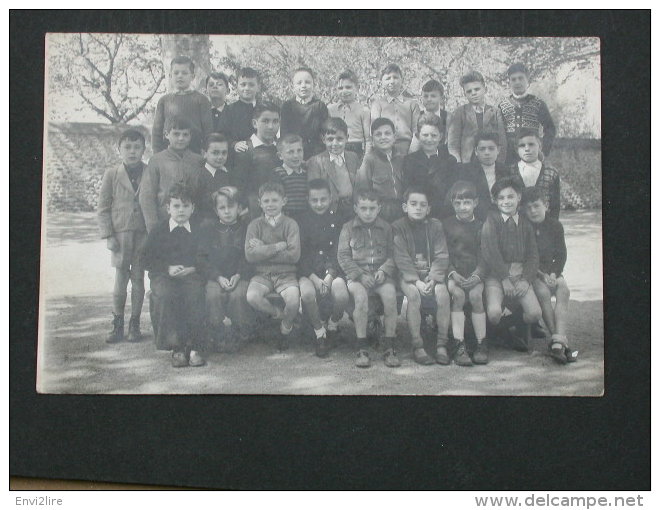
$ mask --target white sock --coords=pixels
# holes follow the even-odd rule
[[[460,341],[464,340],[464,330],[465,316],[463,311],[456,312],[451,311],[451,323],[453,335],[455,339]]]
[[[480,343],[486,336],[486,312],[478,313],[472,312],[471,317],[474,331],[478,342]]]
[[[327,330],[331,332],[334,332],[338,330],[338,322],[333,321],[331,317],[327,322]]]
[[[325,327],[322,326],[320,329],[314,329],[317,339],[321,338],[326,336],[326,331]]]

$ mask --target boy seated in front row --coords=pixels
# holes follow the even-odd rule
[[[448,250],[442,224],[438,219],[429,217],[431,209],[426,189],[419,187],[412,187],[405,191],[403,207],[406,216],[394,222],[392,226],[394,238],[394,260],[400,274],[400,288],[408,300],[407,311],[407,321],[412,339],[413,357],[416,362],[423,365],[439,364],[448,365],[450,361],[447,350],[449,321],[449,297],[445,281],[448,264]],[[435,360],[425,352],[421,335],[421,302],[426,299],[434,299],[437,308],[436,317],[438,328],[436,346],[434,354]]]
[[[293,328],[293,322],[300,306],[300,295],[297,274],[297,264],[300,258],[300,241],[298,224],[292,219],[283,214],[282,210],[287,201],[282,184],[274,182],[265,182],[259,189],[259,203],[264,215],[251,221],[247,229],[245,244],[245,255],[248,262],[254,265],[255,274],[250,281],[247,291],[247,302],[257,310],[281,321],[280,330],[279,350],[285,350],[288,346],[288,336]],[[266,296],[274,291],[284,299],[284,308],[280,309],[269,302]]]
[[[249,332],[249,321],[250,311],[246,296],[251,269],[245,258],[245,242],[247,223],[239,217],[240,203],[238,191],[235,187],[227,186],[215,191],[211,196],[216,212],[216,219],[204,229],[197,257],[197,266],[206,283],[206,302],[211,338],[215,347],[223,347],[230,351],[235,350],[247,340]],[[232,322],[231,336],[221,336],[223,322],[227,316]]]
[[[201,238],[199,224],[190,220],[194,210],[193,193],[186,184],[176,183],[170,188],[166,201],[166,208],[170,217],[156,224],[148,236],[145,251],[145,266],[149,273],[152,296],[150,311],[154,330],[156,345],[159,350],[172,350],[172,367],[199,366],[206,364],[201,351],[202,340],[201,327],[204,317],[204,294],[203,279],[196,270],[196,259],[199,243]]]
[[[303,163],[303,140],[298,134],[290,134],[282,137],[277,143],[278,156],[282,161],[282,165],[272,169],[270,180],[281,183],[287,200],[282,211],[289,217],[299,221],[301,216],[307,212],[308,188],[308,175]]]
[[[475,217],[475,213],[479,200],[474,183],[467,181],[457,181],[450,190],[450,199],[455,215],[442,220],[447,241],[449,256],[448,290],[452,298],[451,313],[452,333],[458,345],[454,355],[454,362],[461,366],[469,366],[473,364],[485,364],[489,361],[486,340],[486,316],[483,303],[483,295],[485,271],[481,255],[480,241],[483,222]],[[466,350],[464,341],[465,321],[464,306],[468,300],[471,305],[471,319],[477,342],[471,359]]]
[[[361,160],[357,154],[347,149],[348,129],[346,122],[339,118],[331,117],[324,124],[322,128],[322,138],[327,150],[313,157],[306,163],[308,179],[324,179],[328,184],[331,191],[331,208],[342,218],[349,219],[353,214],[353,190],[356,176]]]
[[[332,209],[330,187],[327,181],[319,179],[309,181],[309,205],[311,212],[303,216],[299,222],[301,245],[301,256],[298,268],[300,290],[303,309],[315,330],[316,356],[327,357],[330,347],[326,333],[337,333],[338,325],[348,304],[349,298],[347,287],[337,260],[337,246],[342,225],[336,212]],[[327,319],[327,325],[323,324]]]
[[[527,338],[523,339],[516,336],[510,336],[508,330],[513,314],[503,319],[503,302],[511,310],[514,304],[521,304],[523,315],[523,320],[526,325],[536,324],[541,319],[541,309],[531,284],[537,276],[539,260],[534,230],[528,219],[519,213],[519,206],[521,201],[522,187],[518,177],[512,176],[496,181],[492,189],[492,196],[498,210],[489,212],[482,231],[481,246],[483,260],[487,268],[485,284],[485,297],[488,319],[493,325],[498,326],[500,335],[505,337],[518,350],[528,350]]]
[[[548,205],[547,199],[542,189],[534,187],[526,189],[523,195],[523,201],[526,214],[534,227],[539,255],[539,267],[537,275],[532,284],[541,307],[543,319],[552,336],[549,347],[550,355],[561,364],[576,361],[578,352],[570,349],[566,333],[570,292],[562,273],[566,261],[567,255],[563,226],[558,220],[547,215]],[[551,298],[554,294],[556,298],[556,303],[553,309]]]
[[[379,196],[371,191],[356,191],[354,210],[357,216],[344,225],[340,234],[337,258],[340,266],[347,278],[347,288],[353,300],[353,319],[355,326],[358,345],[357,367],[365,368],[371,365],[367,342],[368,296],[379,295],[383,303],[385,336],[380,340],[386,349],[384,355],[385,365],[389,367],[399,367],[400,362],[394,349],[394,339],[396,331],[397,311],[397,302],[395,285],[393,277],[396,270],[393,259],[393,238],[391,226],[379,216],[381,205]]]

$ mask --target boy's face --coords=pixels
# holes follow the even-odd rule
[[[194,205],[191,201],[186,201],[176,198],[171,198],[166,207],[168,213],[171,219],[173,219],[179,225],[185,224],[190,218],[194,210]]]
[[[329,190],[325,189],[309,189],[309,195],[308,200],[310,207],[314,213],[321,215],[325,213],[330,207],[331,198]]]
[[[170,75],[172,81],[174,85],[177,90],[182,91],[187,90],[190,86],[195,75],[191,71],[189,64],[174,64],[171,69]]]
[[[521,95],[526,92],[526,91],[529,86],[529,80],[526,74],[522,72],[518,72],[510,75],[509,78],[509,84],[511,89],[513,93],[517,95]]]
[[[478,81],[476,82],[469,82],[464,85],[464,93],[469,103],[473,105],[479,105],[483,103],[486,91],[485,85]]]
[[[265,142],[270,143],[274,141],[280,126],[280,118],[278,112],[265,111],[261,113],[258,119],[253,119],[252,123],[258,138]]]
[[[405,203],[403,203],[403,210],[408,216],[408,218],[414,221],[422,221],[429,215],[431,207],[428,202],[428,198],[424,194],[418,193],[411,193]]]
[[[402,87],[402,77],[399,73],[395,72],[391,72],[383,75],[381,79],[382,85],[386,92],[391,96],[396,97],[400,94]]]
[[[391,126],[387,125],[382,125],[375,130],[372,134],[373,142],[375,147],[383,151],[387,151],[391,150],[394,145],[395,141],[395,135],[393,130]]]
[[[443,136],[442,135],[436,126],[427,125],[423,125],[420,130],[419,134],[419,138],[420,144],[422,148],[425,152],[432,153],[436,152],[441,141]]]
[[[308,72],[304,71],[298,71],[293,77],[293,86],[294,92],[297,97],[303,99],[307,99],[312,97],[314,85],[314,81],[312,77]]]
[[[278,150],[278,157],[289,167],[293,169],[298,169],[301,165],[303,161],[303,155],[304,151],[302,142],[297,142],[293,143],[287,143],[283,144],[282,148]]]
[[[191,131],[188,129],[170,129],[170,130],[165,137],[168,141],[171,148],[176,151],[182,151],[186,149],[189,145],[191,140]]]
[[[501,213],[511,216],[515,214],[521,199],[521,195],[512,187],[508,187],[501,190],[498,194],[495,201],[498,208]]]
[[[341,79],[338,84],[337,90],[340,100],[345,103],[350,103],[356,99],[357,92],[357,88],[355,83],[350,80],[346,79]]]
[[[540,199],[533,202],[528,202],[525,206],[525,211],[528,218],[532,223],[541,223],[544,221],[547,211],[547,204],[542,200]]]
[[[452,200],[452,204],[455,214],[459,220],[471,220],[474,215],[474,211],[478,204],[478,198],[455,198]]]
[[[227,160],[229,151],[228,150],[228,142],[211,142],[208,148],[205,152],[204,155],[206,162],[214,168],[218,169],[223,167]]]
[[[143,155],[145,151],[145,144],[140,140],[133,140],[124,139],[119,146],[119,151],[123,164],[127,167],[131,168],[135,167],[141,163]]]
[[[540,148],[540,144],[538,139],[534,136],[527,136],[520,139],[517,144],[519,157],[526,163],[532,163],[536,162],[539,158]]]
[[[235,202],[230,205],[227,197],[223,195],[219,195],[216,200],[216,213],[220,221],[225,224],[232,224],[236,222],[238,215],[238,204]]]
[[[259,199],[259,204],[266,216],[274,217],[281,213],[283,207],[286,205],[287,199],[283,197],[278,193],[273,191],[266,191]]]
[[[422,103],[426,111],[434,113],[438,111],[443,103],[444,103],[444,99],[439,90],[433,90],[428,92],[422,92]]]
[[[331,154],[336,155],[340,155],[344,152],[345,146],[347,142],[347,135],[341,131],[335,131],[335,133],[327,133],[323,136],[323,140],[327,150]]]
[[[245,102],[250,103],[254,101],[259,90],[259,84],[257,78],[239,77],[237,87],[239,98]]]
[[[211,98],[216,98],[224,101],[228,92],[227,86],[224,81],[225,80],[219,79],[217,80],[212,77],[208,79],[207,88],[206,86],[207,95]]]
[[[475,154],[479,163],[485,166],[491,166],[495,163],[497,158],[499,154],[499,149],[497,145],[494,141],[490,140],[480,140],[475,148]]]
[[[375,200],[359,199],[357,203],[358,204],[354,204],[354,211],[359,218],[363,223],[367,224],[371,223],[375,221],[381,209],[381,205]]]

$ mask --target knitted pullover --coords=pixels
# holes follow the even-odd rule
[[[264,216],[255,219],[248,225],[245,243],[245,255],[248,262],[254,264],[256,272],[260,274],[275,273],[295,273],[297,264],[300,258],[300,240],[298,224],[292,219],[282,214],[275,226],[271,226]],[[286,242],[288,246],[285,250],[278,252],[275,244],[279,242]],[[252,238],[261,240],[264,244],[252,248],[249,242]]]
[[[152,133],[152,146],[154,154],[167,148],[168,144],[164,137],[164,132],[166,121],[175,117],[181,117],[187,120],[192,126],[192,136],[189,148],[192,152],[200,153],[204,137],[212,131],[213,125],[211,110],[211,104],[207,97],[198,91],[192,90],[167,94],[159,99],[154,117]]]

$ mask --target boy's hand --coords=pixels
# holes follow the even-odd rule
[[[286,241],[283,241],[276,243],[276,249],[278,252],[285,251],[288,247],[288,245]]]
[[[451,275],[451,279],[453,280],[462,288],[466,281],[466,279],[456,271],[453,271]]]
[[[425,291],[425,295],[429,296],[434,294],[434,288],[436,284],[434,280],[430,280],[425,283],[426,293]]]
[[[230,279],[229,281],[226,277],[220,276],[219,276],[217,280],[219,284],[223,290],[231,290],[230,287]]]
[[[178,278],[183,277],[196,272],[196,268],[194,266],[190,267],[183,267],[181,271],[180,271],[174,276]]]
[[[465,280],[462,286],[462,288],[466,290],[470,290],[476,286],[480,281],[480,279],[477,275],[473,274],[469,278]]]
[[[168,267],[168,272],[169,276],[174,277],[178,276],[184,269],[184,265],[173,265]]]
[[[120,249],[119,243],[116,237],[115,236],[111,236],[107,238],[107,249],[108,249],[113,252],[118,252]]]
[[[555,273],[551,273],[547,278],[549,279],[545,282],[547,283],[549,287],[554,289],[557,286],[556,275]]]
[[[375,274],[375,283],[379,285],[385,282],[386,278],[384,271],[380,270],[378,270]]]
[[[326,295],[328,291],[328,287],[326,286],[325,281],[319,278],[316,274],[311,274],[310,279],[315,287],[316,291],[320,293],[320,295],[324,296]]]
[[[426,283],[420,280],[418,280],[415,282],[415,286],[420,293],[426,295]]]
[[[249,149],[247,141],[240,141],[235,144],[234,148],[235,152],[245,152]]]
[[[366,274],[362,274],[359,280],[364,286],[366,289],[370,289],[374,287],[376,285],[376,281],[374,277],[370,274],[364,273]]]
[[[515,292],[515,289],[509,278],[504,278],[506,279],[502,280],[502,284],[505,296],[509,297],[513,297]]]
[[[249,240],[248,243],[251,248],[255,248],[255,247],[264,245],[264,242],[261,240],[257,238],[253,238]]]
[[[240,280],[241,276],[240,274],[235,274],[229,279],[230,290],[233,290],[236,286]]]
[[[334,280],[334,277],[331,275],[333,274],[327,274],[323,280],[328,289],[331,289],[332,284]]]
[[[525,295],[528,290],[530,285],[529,284],[526,280],[520,280],[516,283],[515,288],[515,296],[517,297],[521,297]]]

